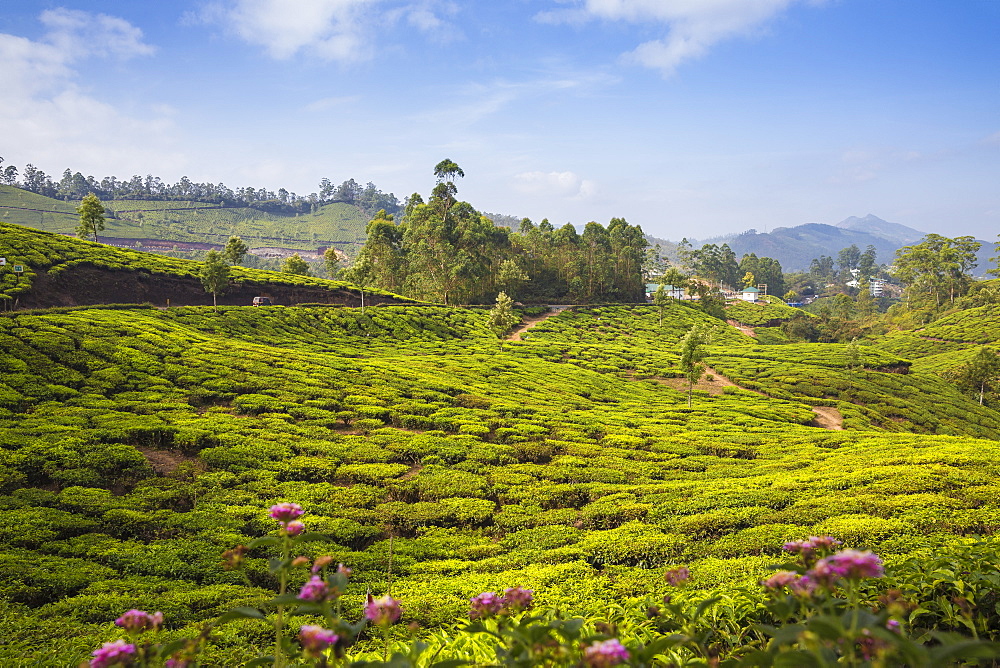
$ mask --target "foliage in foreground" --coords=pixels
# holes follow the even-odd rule
[[[245,665],[252,666],[435,666],[491,665],[529,668],[541,665],[604,668],[613,666],[698,665],[765,668],[771,666],[871,666],[904,665],[931,668],[1000,657],[996,607],[998,576],[995,566],[983,571],[982,557],[997,557],[997,544],[973,544],[950,567],[962,574],[942,568],[908,581],[905,565],[887,579],[883,561],[871,551],[837,550],[841,542],[827,535],[784,544],[791,559],[761,583],[764,593],[745,591],[750,605],[737,610],[716,597],[699,599],[667,596],[658,604],[648,600],[641,611],[628,608],[602,618],[565,617],[554,609],[531,610],[535,592],[515,585],[502,593],[484,592],[471,598],[468,622],[456,622],[448,632],[422,640],[412,624],[407,634],[392,634],[392,627],[406,616],[404,603],[388,594],[376,599],[369,592],[360,622],[345,620],[342,601],[352,571],[329,556],[296,556],[327,537],[307,530],[300,505],[285,501],[272,506],[268,515],[280,524],[277,532],[226,552],[224,559],[229,568],[241,568],[246,554],[258,548],[270,551],[270,570],[278,582],[277,594],[257,605],[236,607],[205,626],[197,636],[158,643],[149,640],[164,622],[164,613],[129,610],[114,622],[129,635],[106,643],[92,653],[90,668],[118,666],[199,667],[203,650],[229,621],[248,620],[268,629],[273,642]],[[680,590],[691,575],[686,567],[667,570],[663,578]],[[929,596],[934,590],[955,592],[948,604]]]

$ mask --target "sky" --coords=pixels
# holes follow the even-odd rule
[[[399,197],[431,191],[434,165],[448,157],[465,170],[458,195],[481,211],[576,225],[622,217],[660,239],[697,238],[873,215],[926,232],[995,240],[1000,223],[1000,0],[301,0],[62,0],[5,0],[0,7],[0,157],[19,168],[30,162],[57,179],[65,168],[100,177],[153,173],[172,183],[185,175],[196,181],[317,193],[319,180],[370,182]]]

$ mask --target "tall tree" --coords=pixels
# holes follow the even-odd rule
[[[509,293],[512,298],[516,297],[518,291],[524,284],[530,280],[528,274],[512,259],[506,259],[500,265],[497,274],[495,282],[502,290],[502,293]]]
[[[203,264],[199,272],[199,276],[206,292],[210,292],[213,297],[213,306],[217,312],[217,294],[223,294],[228,286],[230,268],[222,254],[212,249],[207,253]]]
[[[227,242],[222,253],[225,259],[233,265],[237,265],[241,264],[249,250],[247,244],[238,236],[231,236]]]
[[[332,245],[324,251],[323,258],[324,266],[330,278],[335,278],[340,264],[340,258],[336,250]]]
[[[434,170],[434,174],[439,183],[446,182],[454,182],[455,177],[464,178],[464,171],[453,161],[449,159],[444,159],[435,166]]]
[[[282,265],[282,272],[292,274],[306,276],[310,276],[311,272],[308,263],[297,253],[296,253],[286,259]]]
[[[105,209],[99,198],[92,193],[85,196],[76,210],[80,217],[76,232],[81,239],[93,233],[95,243],[98,239],[97,232],[105,230]]]
[[[354,264],[351,281],[357,283],[362,277],[366,284],[373,284],[396,293],[402,291],[408,275],[405,252],[403,245],[403,231],[394,221],[394,216],[381,209],[369,222],[366,229],[367,239]]]
[[[896,251],[895,274],[907,287],[907,299],[925,297],[932,298],[934,307],[940,307],[945,296],[951,303],[966,292],[972,283],[971,270],[976,267],[976,254],[981,244],[971,236],[949,238],[934,234],[927,234],[919,244],[903,247]]]

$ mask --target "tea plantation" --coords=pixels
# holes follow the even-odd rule
[[[301,504],[312,540],[296,544],[295,557],[329,556],[354,570],[341,603],[346,617],[358,618],[367,592],[403,600],[403,624],[387,629],[391,639],[414,633],[441,648],[478,593],[516,587],[534,590],[534,606],[646,628],[623,612],[672,594],[676,606],[719,595],[709,614],[721,648],[747,643],[762,600],[752,591],[788,542],[827,534],[854,548],[875,551],[906,580],[908,596],[924,586],[916,559],[964,559],[997,546],[975,547],[975,539],[1000,529],[1000,413],[962,394],[939,376],[950,356],[970,355],[980,342],[996,343],[996,314],[977,311],[855,349],[843,344],[765,345],[685,304],[674,303],[661,315],[652,304],[575,308],[558,313],[501,349],[486,323],[487,311],[431,306],[255,308],[77,309],[0,315],[0,572],[0,664],[76,665],[101,644],[125,636],[112,621],[131,608],[164,613],[164,640],[197,637],[201,625],[237,606],[258,606],[284,585],[295,591],[310,577],[305,570],[280,583],[267,561],[280,548],[265,542],[245,553],[243,570],[225,570],[221,554],[276,530],[266,508],[282,501]],[[705,362],[738,385],[713,394],[697,391],[691,409],[679,379],[679,340],[697,323],[712,332]],[[274,640],[249,617],[217,628],[202,653],[207,665],[240,665]],[[972,591],[952,574],[940,577],[921,614],[929,628],[968,632],[968,622],[934,597]],[[837,408],[845,430],[818,429],[814,407]],[[679,587],[663,574],[684,567],[691,579]],[[365,634],[357,652],[377,650],[377,635]],[[937,351],[926,336],[946,340]]]
[[[332,203],[319,206],[314,211],[301,214],[276,214],[248,207],[226,207],[195,201],[123,200],[114,199],[104,202],[108,215],[102,236],[126,239],[144,239],[183,242],[197,242],[223,245],[231,235],[237,235],[253,246],[274,246],[313,251],[318,247],[333,245],[352,254],[364,243],[367,218],[357,207],[344,203]],[[79,219],[76,209],[78,202],[66,202],[14,187],[0,185],[0,221],[57,233],[73,234]]]

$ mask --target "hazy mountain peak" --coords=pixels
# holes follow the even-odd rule
[[[836,227],[849,230],[862,232],[873,235],[900,245],[904,245],[914,243],[923,237],[924,233],[909,227],[886,221],[870,213],[862,218],[854,216],[849,217],[837,224]]]

